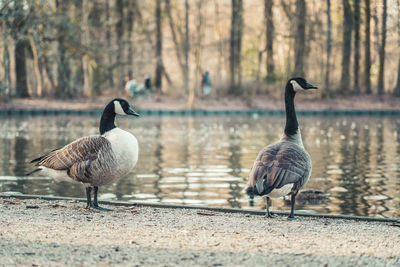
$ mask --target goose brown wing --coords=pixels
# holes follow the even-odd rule
[[[305,179],[307,179],[310,165],[309,156],[305,150],[296,145],[289,142],[278,142],[280,143],[273,144],[266,147],[260,152],[256,160],[250,173],[249,185],[253,186],[261,179],[266,179],[265,185],[270,188],[280,188],[287,184],[297,184],[299,188],[305,183]]]
[[[36,165],[38,166],[42,166],[56,170],[68,170],[75,164],[88,161],[92,161],[99,157],[99,154],[106,153],[111,150],[111,143],[105,138],[101,136],[87,136],[79,139],[61,148],[52,151],[38,158],[31,161],[32,162],[37,162]]]

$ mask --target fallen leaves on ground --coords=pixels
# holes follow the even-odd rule
[[[199,215],[208,216],[213,216],[217,214],[213,213],[200,211],[197,211],[198,216]]]
[[[22,201],[16,200],[3,200],[3,204],[17,205],[21,205],[22,203]]]
[[[67,207],[67,206],[59,204],[48,204],[49,207],[57,208],[58,207]]]
[[[26,208],[29,209],[37,209],[40,207],[36,205],[27,205]]]

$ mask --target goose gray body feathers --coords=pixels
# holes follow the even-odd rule
[[[309,155],[302,145],[298,144],[295,139],[287,136],[284,136],[281,141],[267,146],[262,149],[258,155],[255,161],[249,176],[249,184],[250,188],[254,188],[256,185],[256,194],[258,195],[274,197],[280,197],[292,193],[296,194],[301,187],[306,184],[310,176],[312,167],[311,160]]]

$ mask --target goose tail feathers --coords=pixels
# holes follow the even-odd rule
[[[267,180],[265,179],[259,179],[254,186],[249,186],[247,187],[246,192],[250,197],[267,195],[267,194],[271,193],[274,188],[275,187],[269,186],[267,186]]]
[[[38,168],[34,170],[25,174],[25,176],[32,175],[34,173],[38,172],[42,170],[41,168]]]
[[[30,163],[38,162],[44,157],[42,156],[40,157],[39,157],[30,161]]]
[[[258,194],[257,193],[255,186],[248,186],[246,189],[246,194],[251,197],[253,197]]]

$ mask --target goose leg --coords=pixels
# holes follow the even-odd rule
[[[98,200],[97,196],[98,192],[98,187],[96,186],[92,187],[94,188],[94,198],[93,205],[94,207],[98,207]]]
[[[91,194],[92,188],[90,187],[86,187],[86,191],[87,203],[86,208],[88,209],[92,207]]]
[[[270,198],[268,197],[266,197],[266,215],[264,215],[268,218],[274,218],[277,216],[272,215],[269,210],[270,205],[271,207],[271,202],[272,202]]]
[[[97,198],[98,192],[98,186],[94,186],[93,189],[94,187],[94,195],[93,208],[98,210],[105,211],[111,211],[111,209],[104,208],[99,206],[98,203],[98,196]]]
[[[297,195],[293,194],[291,196],[291,211],[289,216],[288,219],[296,219],[295,215],[294,217],[294,212],[295,200],[296,196]]]
[[[254,197],[250,196],[249,201],[249,205],[250,207],[254,207]]]

